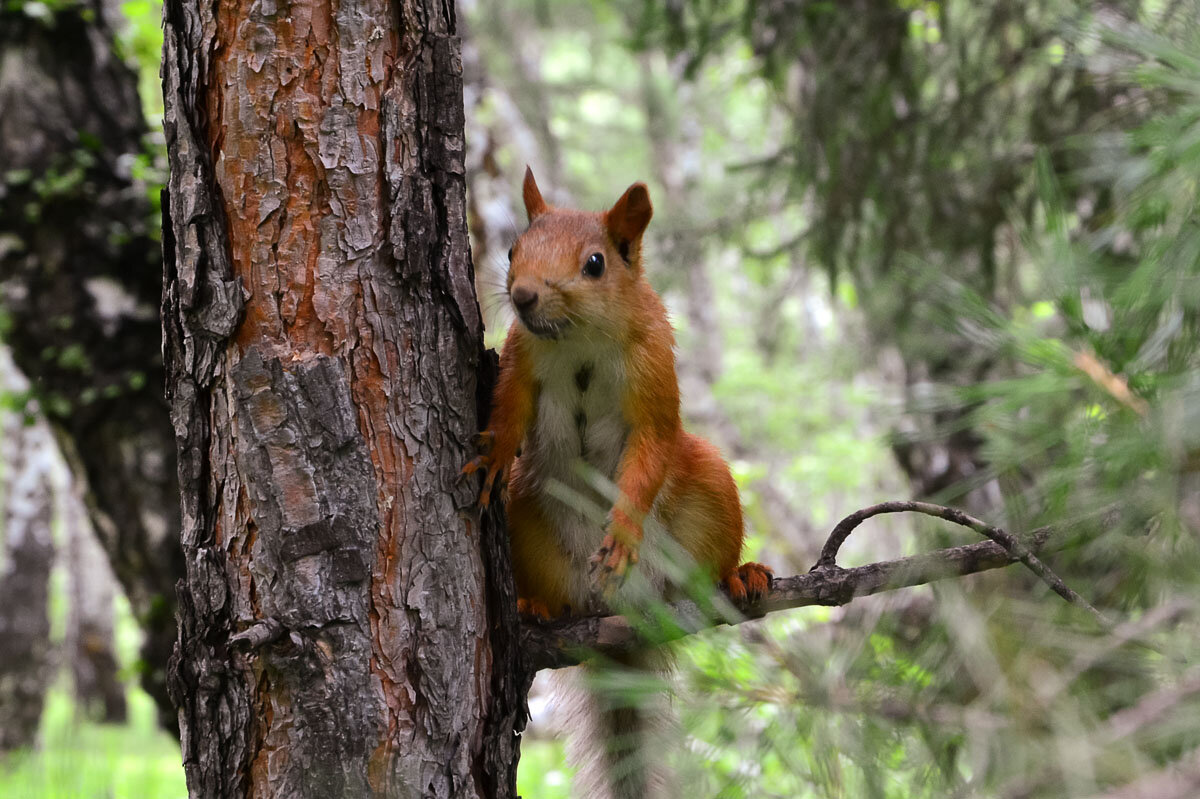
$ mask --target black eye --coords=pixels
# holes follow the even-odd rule
[[[510,247],[508,251],[508,259],[510,263],[512,261],[513,251],[512,247]]]
[[[593,253],[586,262],[583,268],[583,273],[587,276],[593,278],[598,278],[603,274],[605,266],[604,258],[601,253]]]

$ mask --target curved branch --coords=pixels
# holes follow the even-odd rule
[[[775,579],[766,597],[744,609],[745,617],[731,617],[705,611],[694,601],[673,602],[669,607],[677,626],[674,637],[680,638],[706,628],[757,618],[773,611],[813,605],[836,606],[848,604],[854,598],[1003,567],[1022,559],[1011,549],[991,540],[848,569],[828,564],[802,575]],[[528,669],[561,668],[577,664],[594,651],[616,656],[644,646],[634,623],[622,616],[571,618],[548,623],[524,622],[521,629],[523,658]],[[1011,537],[1023,551],[1030,554],[1043,548],[1050,534],[1049,529],[1041,529],[1024,538]],[[842,539],[859,523],[869,516],[863,516],[845,529]],[[845,521],[835,528],[835,532],[843,528]]]
[[[995,542],[1030,569],[1052,589],[1067,601],[1086,609],[1105,630],[1113,628],[1110,620],[1067,585],[1064,581],[1039,559],[1016,537],[1004,530],[987,524],[959,510],[929,503],[914,501],[890,501],[864,508],[848,516],[836,525],[829,537],[813,570],[817,571],[835,566],[836,556],[840,547],[852,531],[868,518],[885,513],[906,512],[915,512],[943,519],[971,529]]]

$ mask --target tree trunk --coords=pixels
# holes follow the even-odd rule
[[[65,560],[70,592],[65,647],[71,670],[77,710],[90,719],[107,723],[124,723],[127,714],[125,687],[120,679],[113,644],[113,627],[114,579],[106,557],[88,521],[82,499],[72,484],[62,487],[58,507],[66,544]]]
[[[517,671],[515,606],[499,520],[474,511],[475,484],[458,478],[480,424],[477,400],[488,392],[476,374],[488,374],[465,229],[461,66],[452,7],[427,0],[353,0],[335,5],[169,1],[165,7],[165,123],[171,172],[167,193],[163,311],[169,399],[179,447],[186,577],[179,587],[179,641],[170,670],[191,796],[515,796],[516,735],[523,724],[523,688]]]
[[[4,413],[0,444],[3,459],[3,492],[0,534],[4,545],[0,553],[0,753],[34,745],[46,691],[51,678],[48,603],[49,576],[55,555],[51,530],[52,511],[47,430],[34,424],[24,412]]]
[[[174,584],[183,571],[177,540],[179,506],[173,435],[162,393],[163,381],[157,304],[161,288],[161,249],[151,233],[152,214],[145,187],[130,171],[142,151],[143,123],[134,74],[113,54],[111,33],[98,0],[56,5],[45,19],[25,14],[22,3],[0,7],[0,302],[6,322],[0,330],[19,367],[29,377],[76,478],[84,484],[92,524],[146,634],[142,682],[174,727],[165,686],[165,667],[174,638]]]

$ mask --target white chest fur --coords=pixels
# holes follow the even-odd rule
[[[572,566],[566,576],[571,606],[579,611],[600,610],[588,563],[603,541],[608,514],[615,500],[617,474],[630,429],[621,407],[628,390],[623,353],[614,341],[606,338],[569,337],[553,342],[538,342],[537,357],[532,358],[539,389],[535,421],[522,450],[523,473],[533,479],[530,488]],[[665,579],[662,567],[665,542],[669,537],[655,504],[646,521],[641,556],[636,572],[617,593],[630,599],[649,584],[652,596],[661,596]]]
[[[628,429],[622,410],[622,399],[625,392],[625,372],[621,351],[614,344],[597,344],[587,339],[566,338],[549,344],[535,361],[534,376],[539,385],[535,424],[529,443],[532,454],[538,457],[541,474],[554,473],[561,468],[585,463],[610,480],[614,477]]]
[[[534,376],[539,385],[536,419],[521,456],[529,473],[535,476],[543,510],[552,520],[567,551],[583,561],[596,550],[603,535],[604,518],[612,504],[614,496],[596,491],[597,482],[614,481],[629,429],[622,410],[622,400],[627,386],[622,352],[615,342],[570,336],[554,342],[539,342],[540,349],[534,361]]]

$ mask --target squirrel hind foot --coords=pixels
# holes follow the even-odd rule
[[[517,603],[518,614],[522,616],[529,617],[542,621],[548,621],[554,618],[547,604],[540,600],[522,598],[518,598]]]
[[[493,486],[499,478],[501,489],[501,504],[507,504],[507,491],[506,468],[491,455],[478,455],[466,463],[462,468],[458,479],[461,480],[479,471],[485,471],[485,480],[478,496],[477,503],[482,510],[489,507]]]
[[[757,602],[764,598],[769,591],[773,577],[773,571],[770,567],[754,562],[747,562],[726,575],[723,582],[730,597],[737,604],[742,605]]]

